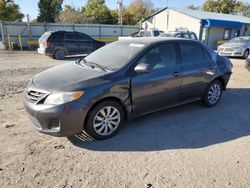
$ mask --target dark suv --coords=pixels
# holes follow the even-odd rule
[[[48,31],[50,32],[46,32],[40,37],[39,42],[39,44],[38,53],[47,55],[56,59],[64,59],[67,55],[88,54],[105,45],[105,43],[104,42],[100,42],[95,40],[86,34],[74,31]]]

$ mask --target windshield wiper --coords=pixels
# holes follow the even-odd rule
[[[95,67],[97,67],[102,70],[106,72],[108,71],[100,65],[96,63],[92,62],[86,62],[86,61],[85,59],[85,64],[92,65]]]
[[[87,62],[84,58],[79,61],[77,61],[75,62],[81,65],[82,60],[83,61],[85,65],[86,65],[92,68],[98,67],[100,69],[106,72],[108,71],[100,65],[96,63],[92,62]]]

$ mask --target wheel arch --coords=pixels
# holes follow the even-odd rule
[[[53,56],[54,58],[57,51],[62,50],[65,54],[65,56],[69,54],[68,53],[66,49],[64,48],[58,47],[54,49],[53,54]]]
[[[225,90],[226,90],[226,83],[223,77],[221,76],[219,76],[215,78],[211,81],[219,80],[217,81],[221,81],[220,82],[222,85],[222,89]]]
[[[101,99],[97,101],[92,105],[88,111],[84,121],[84,126],[85,126],[87,121],[89,117],[89,115],[97,105],[103,102],[108,100],[113,101],[114,101],[120,104],[124,111],[125,117],[125,122],[128,118],[128,111],[127,111],[125,103],[120,99],[117,97],[109,96],[111,97],[106,97]]]

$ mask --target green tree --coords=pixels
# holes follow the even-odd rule
[[[149,16],[155,11],[152,4],[151,0],[133,0],[127,8],[124,13],[126,19],[125,20],[127,19],[129,23],[126,24],[130,24],[134,25],[137,24],[142,20]],[[129,18],[131,15],[131,19]]]
[[[63,0],[40,0],[38,4],[39,12],[39,14],[37,18],[37,22],[47,22],[54,23],[58,20],[58,16],[59,14],[62,10],[62,6]]]
[[[13,0],[0,0],[0,20],[5,21],[21,21],[24,16],[20,11],[20,9],[19,5],[15,4]]]
[[[76,24],[87,23],[88,21],[82,12],[78,9],[76,9],[74,8],[69,5],[65,5],[64,8],[64,10],[59,14],[58,21],[61,23],[74,23]]]
[[[249,17],[250,17],[250,4],[248,3],[239,2],[239,4],[235,9],[235,13],[238,15]]]
[[[95,20],[96,23],[107,24],[112,24],[114,21],[112,17],[111,12],[105,4],[105,0],[88,0],[87,4],[83,7],[83,12],[86,17]]]
[[[239,1],[237,0],[207,0],[203,5],[203,10],[211,12],[223,13],[228,14],[234,13],[237,6],[238,8],[239,4]]]
[[[194,5],[191,5],[187,6],[187,9],[194,10],[200,10],[202,8],[199,6]]]

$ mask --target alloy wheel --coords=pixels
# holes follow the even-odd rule
[[[210,104],[214,104],[217,103],[220,98],[221,94],[221,88],[219,84],[216,83],[212,85],[209,90],[208,95],[208,101]]]
[[[119,125],[121,120],[121,116],[119,111],[116,107],[112,106],[106,106],[99,110],[95,116],[93,122],[93,127],[95,132],[99,135],[103,136],[107,136],[111,134],[117,129]]]

